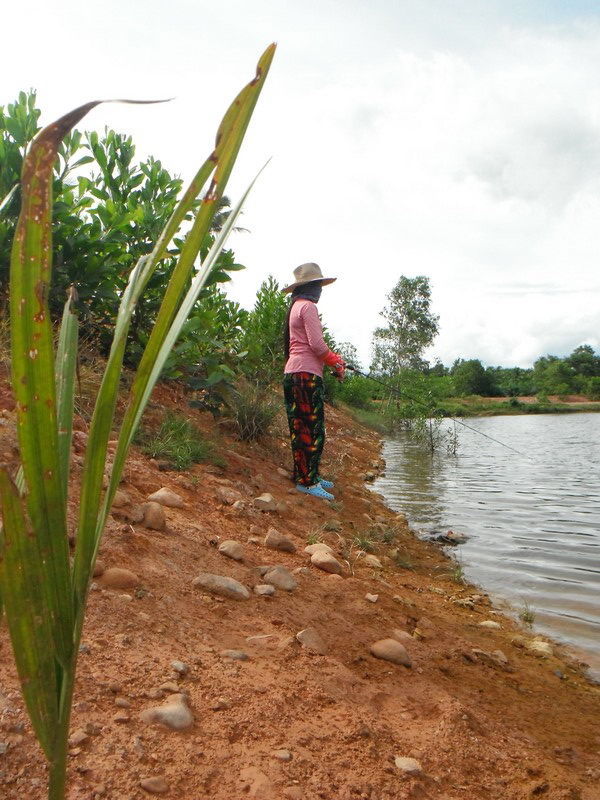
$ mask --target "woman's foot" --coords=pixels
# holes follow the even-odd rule
[[[326,480],[318,476],[317,480],[318,484],[319,484],[325,489],[330,489],[334,488],[334,484],[332,481]]]
[[[327,500],[334,500],[334,496],[322,488],[321,484],[318,483],[312,486],[305,486],[301,484],[296,484],[296,489],[301,492],[317,497]]]

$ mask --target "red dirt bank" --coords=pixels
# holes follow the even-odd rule
[[[379,458],[379,439],[337,410],[329,410],[326,465],[336,472],[337,507],[290,492],[291,482],[276,471],[290,462],[283,429],[264,445],[244,445],[220,436],[227,467],[198,465],[189,473],[160,472],[155,464],[132,452],[122,487],[136,504],[164,485],[184,497],[184,509],[166,509],[168,528],[160,533],[129,522],[127,508],[114,511],[99,555],[104,567],[126,567],[140,578],[137,590],[103,589],[101,576],[90,595],[71,730],[88,734],[71,748],[68,798],[142,799],[153,795],[139,785],[146,778],[163,778],[161,796],[186,800],[215,800],[303,798],[390,800],[410,798],[445,800],[599,800],[600,792],[600,692],[556,646],[552,658],[538,658],[522,648],[523,630],[494,610],[480,590],[451,583],[444,554],[410,534],[403,517],[386,508],[380,496],[369,491],[362,476]],[[37,800],[45,797],[46,768],[24,712],[4,625],[0,631],[0,797],[4,800]],[[297,590],[239,601],[202,594],[191,582],[202,571],[235,578],[250,589],[261,581],[254,568],[269,563],[296,570]],[[167,681],[188,695],[195,724],[180,733],[143,723],[139,713],[168,697]],[[373,658],[369,645],[399,629],[408,633],[412,669]],[[316,569],[303,551],[309,535],[319,531],[344,565],[343,580]],[[394,541],[376,546],[383,570],[375,570],[350,553],[354,576],[344,560],[355,536],[366,533]],[[267,549],[262,540],[272,526],[296,542],[294,555]],[[295,640],[297,632],[315,627],[327,647],[326,656],[309,651]],[[160,388],[150,415],[160,415],[162,406],[185,408],[187,402],[176,390]],[[218,553],[218,543],[229,538],[242,543],[246,559],[240,564]],[[286,505],[275,513],[254,510],[251,501],[265,490]],[[216,490],[224,486],[242,493],[243,509],[224,505]],[[410,776],[395,765],[395,756],[417,758],[423,773]],[[9,414],[0,433],[3,460],[13,459]],[[249,658],[240,662],[223,654],[227,650],[243,650]],[[501,621],[501,630],[478,627],[483,620]],[[172,670],[175,659],[190,668],[183,676]],[[198,415],[198,424],[209,431],[211,419]],[[290,761],[273,756],[277,750],[289,750]],[[366,593],[379,595],[376,604],[365,600]],[[455,603],[475,595],[470,607]],[[500,650],[509,662],[487,654]],[[82,467],[74,460],[75,480]]]

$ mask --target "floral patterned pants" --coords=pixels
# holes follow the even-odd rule
[[[322,377],[306,372],[285,374],[283,384],[284,396],[290,432],[294,465],[294,482],[310,487],[316,484],[319,472],[319,466],[325,441],[324,398]]]

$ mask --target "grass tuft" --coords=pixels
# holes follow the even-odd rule
[[[158,431],[152,434],[140,433],[140,438],[143,452],[150,457],[166,461],[174,469],[180,471],[188,470],[193,464],[208,461],[214,461],[213,446],[204,439],[189,418],[172,412],[168,412]]]

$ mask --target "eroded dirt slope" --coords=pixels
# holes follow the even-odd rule
[[[389,511],[364,480],[364,472],[378,468],[380,443],[376,434],[361,428],[340,410],[329,410],[325,470],[336,478],[336,506],[297,494],[285,473],[290,453],[282,430],[262,444],[244,445],[222,431],[218,441],[225,466],[199,465],[188,473],[166,472],[134,450],[122,485],[124,506],[114,509],[101,547],[99,574],[90,596],[73,714],[68,797],[131,800],[157,795],[188,800],[255,798],[349,799],[435,798],[439,800],[597,800],[600,796],[600,695],[558,647],[542,658],[527,648],[533,637],[491,607],[483,591],[454,583],[449,576],[451,565],[438,547],[415,539],[402,516]],[[0,797],[7,800],[44,798],[46,769],[20,700],[5,624],[0,631]],[[166,528],[152,531],[137,519],[148,496],[164,486],[182,497],[183,508],[165,508]],[[149,721],[143,713],[175,698],[193,713],[193,725],[177,731]],[[202,572],[236,579],[249,590],[249,597],[238,601],[192,585]],[[272,596],[257,595],[252,588],[265,583],[263,566],[285,566],[298,584],[292,592],[277,588]],[[319,539],[330,546],[343,571],[341,577],[316,568],[303,548]],[[369,650],[375,641],[396,637],[410,656],[411,667],[375,658]],[[160,388],[150,414],[159,417],[163,408],[183,408],[187,402],[178,390]],[[263,543],[271,528],[293,541],[297,552],[274,551]],[[15,458],[9,410],[0,431],[3,460]],[[110,588],[110,568],[128,569],[136,578],[131,586]],[[307,628],[317,632],[324,655],[302,645],[295,636]],[[219,553],[220,543],[232,539],[243,547],[243,562]],[[74,482],[79,479],[86,427],[82,422],[74,459]],[[277,511],[255,509],[254,499],[266,492],[273,496]],[[196,422],[211,434],[212,419],[198,413]],[[359,553],[371,541],[378,564]]]

